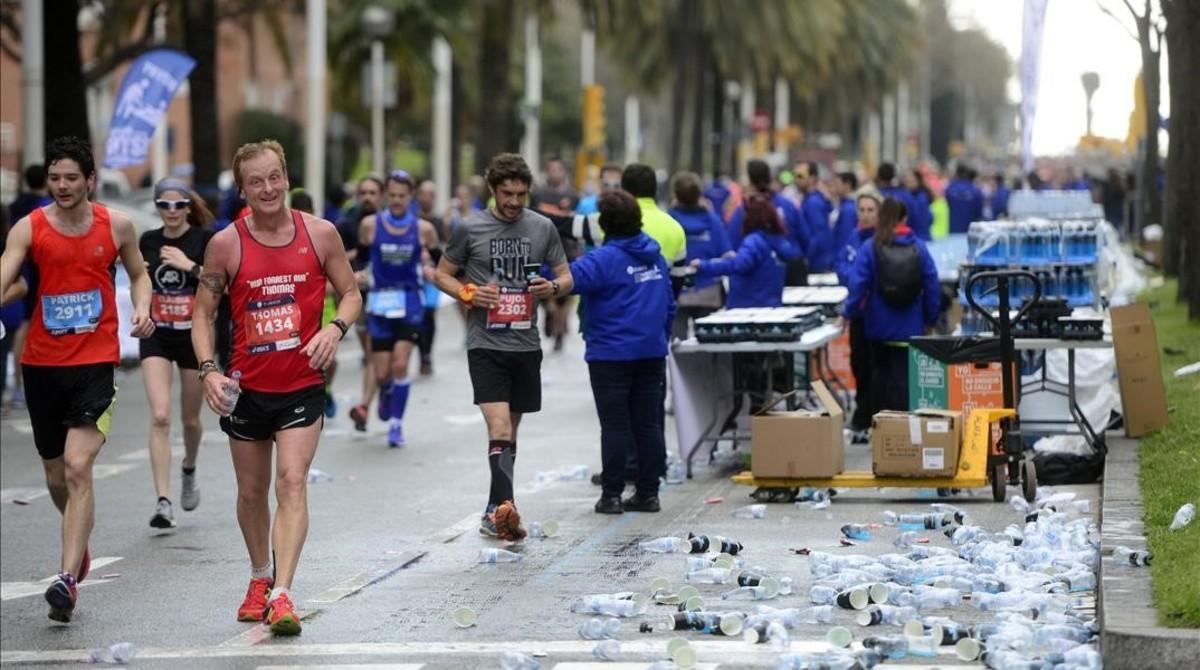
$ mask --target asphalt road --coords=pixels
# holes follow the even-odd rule
[[[648,590],[654,576],[682,582],[683,557],[641,553],[638,541],[693,531],[734,537],[744,543],[746,561],[796,581],[796,594],[770,602],[779,608],[808,606],[809,561],[790,548],[878,554],[891,552],[895,529],[880,529],[873,541],[841,548],[839,526],[846,522],[881,522],[883,510],[924,511],[930,501],[909,490],[858,491],[840,495],[826,511],[804,511],[785,504],[771,505],[764,520],[732,519],[731,510],[748,502],[749,489],[729,483],[727,468],[700,466],[693,480],[663,489],[661,514],[595,515],[591,509],[599,490],[584,480],[562,480],[556,475],[580,464],[599,469],[599,430],[582,356],[584,343],[573,336],[563,352],[545,354],[543,411],[522,422],[516,471],[518,504],[526,520],[555,520],[562,526],[558,536],[509,547],[525,555],[520,564],[482,565],[474,561],[481,548],[500,545],[476,532],[488,482],[483,423],[471,401],[459,316],[446,308],[440,314],[434,376],[415,380],[406,421],[407,447],[387,449],[385,424],[374,420],[367,435],[355,433],[344,413],[357,393],[360,375],[358,344],[348,338],[339,354],[338,416],[328,423],[313,466],[334,477],[310,486],[311,527],[292,594],[306,617],[301,637],[275,640],[261,626],[234,621],[248,578],[248,561],[234,515],[235,485],[226,443],[208,409],[198,470],[203,502],[195,512],[176,511],[179,529],[162,534],[148,527],[155,501],[145,446],[149,415],[139,371],[123,374],[114,429],[96,464],[97,523],[92,538],[93,574],[83,585],[74,622],[63,627],[48,620],[41,594],[58,564],[60,518],[47,497],[27,418],[17,411],[0,422],[0,545],[3,594],[0,609],[0,665],[59,666],[85,662],[90,649],[128,641],[139,651],[130,668],[496,668],[505,650],[536,654],[543,668],[640,668],[662,658],[669,633],[638,634],[638,618],[625,621],[620,637],[625,665],[592,663],[592,646],[575,633],[584,616],[568,611],[573,599],[581,594]],[[703,668],[774,667],[778,653],[735,639],[690,634]],[[1017,518],[982,490],[956,500],[983,526],[999,531]],[[805,626],[793,633],[793,651],[823,651],[826,626]],[[937,659],[904,659],[883,666],[916,668],[960,665],[948,646]],[[460,606],[478,612],[478,626],[456,629],[449,614]],[[848,447],[846,468],[870,468],[867,447]],[[967,624],[988,616],[964,605],[952,615]],[[1098,508],[1098,486],[1069,487]],[[863,636],[849,612],[838,612],[836,622]],[[710,602],[727,586],[700,587]],[[946,538],[930,533],[932,543],[950,546]],[[668,447],[675,450],[673,427],[668,423]],[[651,605],[651,615],[674,609]],[[183,452],[175,429],[176,460]]]

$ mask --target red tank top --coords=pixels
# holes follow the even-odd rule
[[[295,233],[288,245],[268,246],[256,240],[250,232],[244,219],[235,220],[241,251],[241,262],[229,289],[234,337],[234,343],[228,375],[240,370],[242,388],[260,392],[285,393],[323,384],[323,372],[309,368],[309,358],[301,353],[302,348],[319,330],[325,295],[325,278],[322,266],[301,215],[293,210]]]
[[[115,263],[117,256],[109,211],[104,205],[92,204],[92,225],[83,236],[68,236],[54,228],[42,209],[35,210],[30,214],[31,230],[30,256],[39,273],[38,293],[20,363],[37,366],[74,366],[105,363],[119,364],[118,317],[115,298]]]

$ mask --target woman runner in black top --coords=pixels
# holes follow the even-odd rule
[[[202,432],[199,414],[204,391],[197,375],[198,364],[191,343],[192,310],[205,249],[212,235],[209,225],[213,219],[203,200],[181,181],[167,177],[155,186],[155,203],[163,222],[163,227],[142,233],[139,246],[152,280],[151,318],[157,326],[154,335],[140,341],[140,356],[145,387],[152,414],[149,435],[149,449],[157,499],[156,510],[150,521],[151,527],[159,529],[173,528],[176,524],[170,497],[169,471],[171,462],[170,444],[172,363],[179,366],[181,385],[181,414],[185,452],[182,464],[181,505],[185,511],[191,511],[199,505],[199,489],[196,483],[195,465]]]

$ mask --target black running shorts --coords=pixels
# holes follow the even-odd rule
[[[510,403],[510,411],[523,414],[541,411],[541,386],[540,369],[542,358],[542,350],[513,352],[477,348],[468,351],[469,373],[472,381],[475,404],[502,402]]]
[[[234,439],[248,441],[258,441],[269,440],[279,431],[310,426],[323,417],[325,398],[323,385],[316,385],[307,388],[285,393],[275,393],[259,392],[243,389],[233,412],[230,417],[222,417],[219,422],[221,430]]]
[[[177,364],[180,369],[189,370],[198,370],[199,366],[192,345],[190,330],[173,330],[157,329],[151,337],[139,340],[139,357],[143,360],[150,357],[157,357],[166,359]]]
[[[75,366],[43,366],[21,365],[27,405],[37,450],[42,459],[49,460],[61,457],[65,449],[65,442],[69,428],[95,425],[106,438],[111,424],[112,409],[115,403],[114,366],[108,363]]]

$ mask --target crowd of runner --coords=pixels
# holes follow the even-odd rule
[[[682,172],[667,180],[647,164],[604,165],[579,193],[561,160],[550,160],[542,183],[518,154],[498,154],[480,179],[458,187],[445,212],[434,211],[435,185],[401,170],[359,178],[349,199],[335,197],[320,217],[313,213],[311,194],[291,189],[284,149],[271,140],[242,145],[233,158],[234,195],[213,212],[188,183],[168,177],[152,187],[162,226],[138,235],[129,216],[91,200],[97,173],[89,144],[74,137],[51,141],[43,164],[26,170],[27,191],[8,211],[0,278],[5,330],[0,361],[12,350],[19,365],[7,408],[27,408],[51,497],[64,519],[59,574],[45,591],[51,619],[69,622],[90,564],[88,542],[93,523],[92,466],[106,438],[114,407],[114,368],[120,361],[114,269],[118,261],[130,278],[132,324],[150,409],[149,446],[155,501],[148,525],[159,530],[177,525],[171,487],[171,388],[178,370],[183,449],[178,500],[185,512],[201,503],[196,471],[202,435],[201,404],[208,404],[228,438],[237,482],[236,514],[246,545],[251,574],[237,620],[266,622],[275,634],[296,635],[301,627],[289,593],[308,529],[307,476],[326,419],[339,413],[331,388],[340,341],[348,335],[362,347],[360,400],[345,410],[357,430],[367,432],[372,413],[387,426],[386,447],[406,447],[403,423],[411,392],[413,350],[419,375],[432,375],[436,312],[442,303],[462,314],[472,396],[485,421],[490,485],[480,519],[480,533],[510,542],[526,537],[512,485],[521,420],[542,408],[542,332],[557,354],[577,322],[601,428],[600,513],[658,512],[658,484],[665,471],[666,360],[672,339],[689,337],[692,320],[722,307],[778,307],[784,286],[804,284],[811,273],[834,273],[850,292],[838,323],[848,327],[858,394],[850,427],[863,442],[873,413],[882,409],[908,409],[904,342],[931,329],[943,307],[936,267],[925,242],[950,232],[964,232],[971,221],[1005,216],[1008,190],[1000,177],[980,181],[964,163],[948,183],[925,171],[882,164],[870,175],[803,161],[784,171],[750,160],[745,183]],[[274,483],[274,519],[268,499]]]

